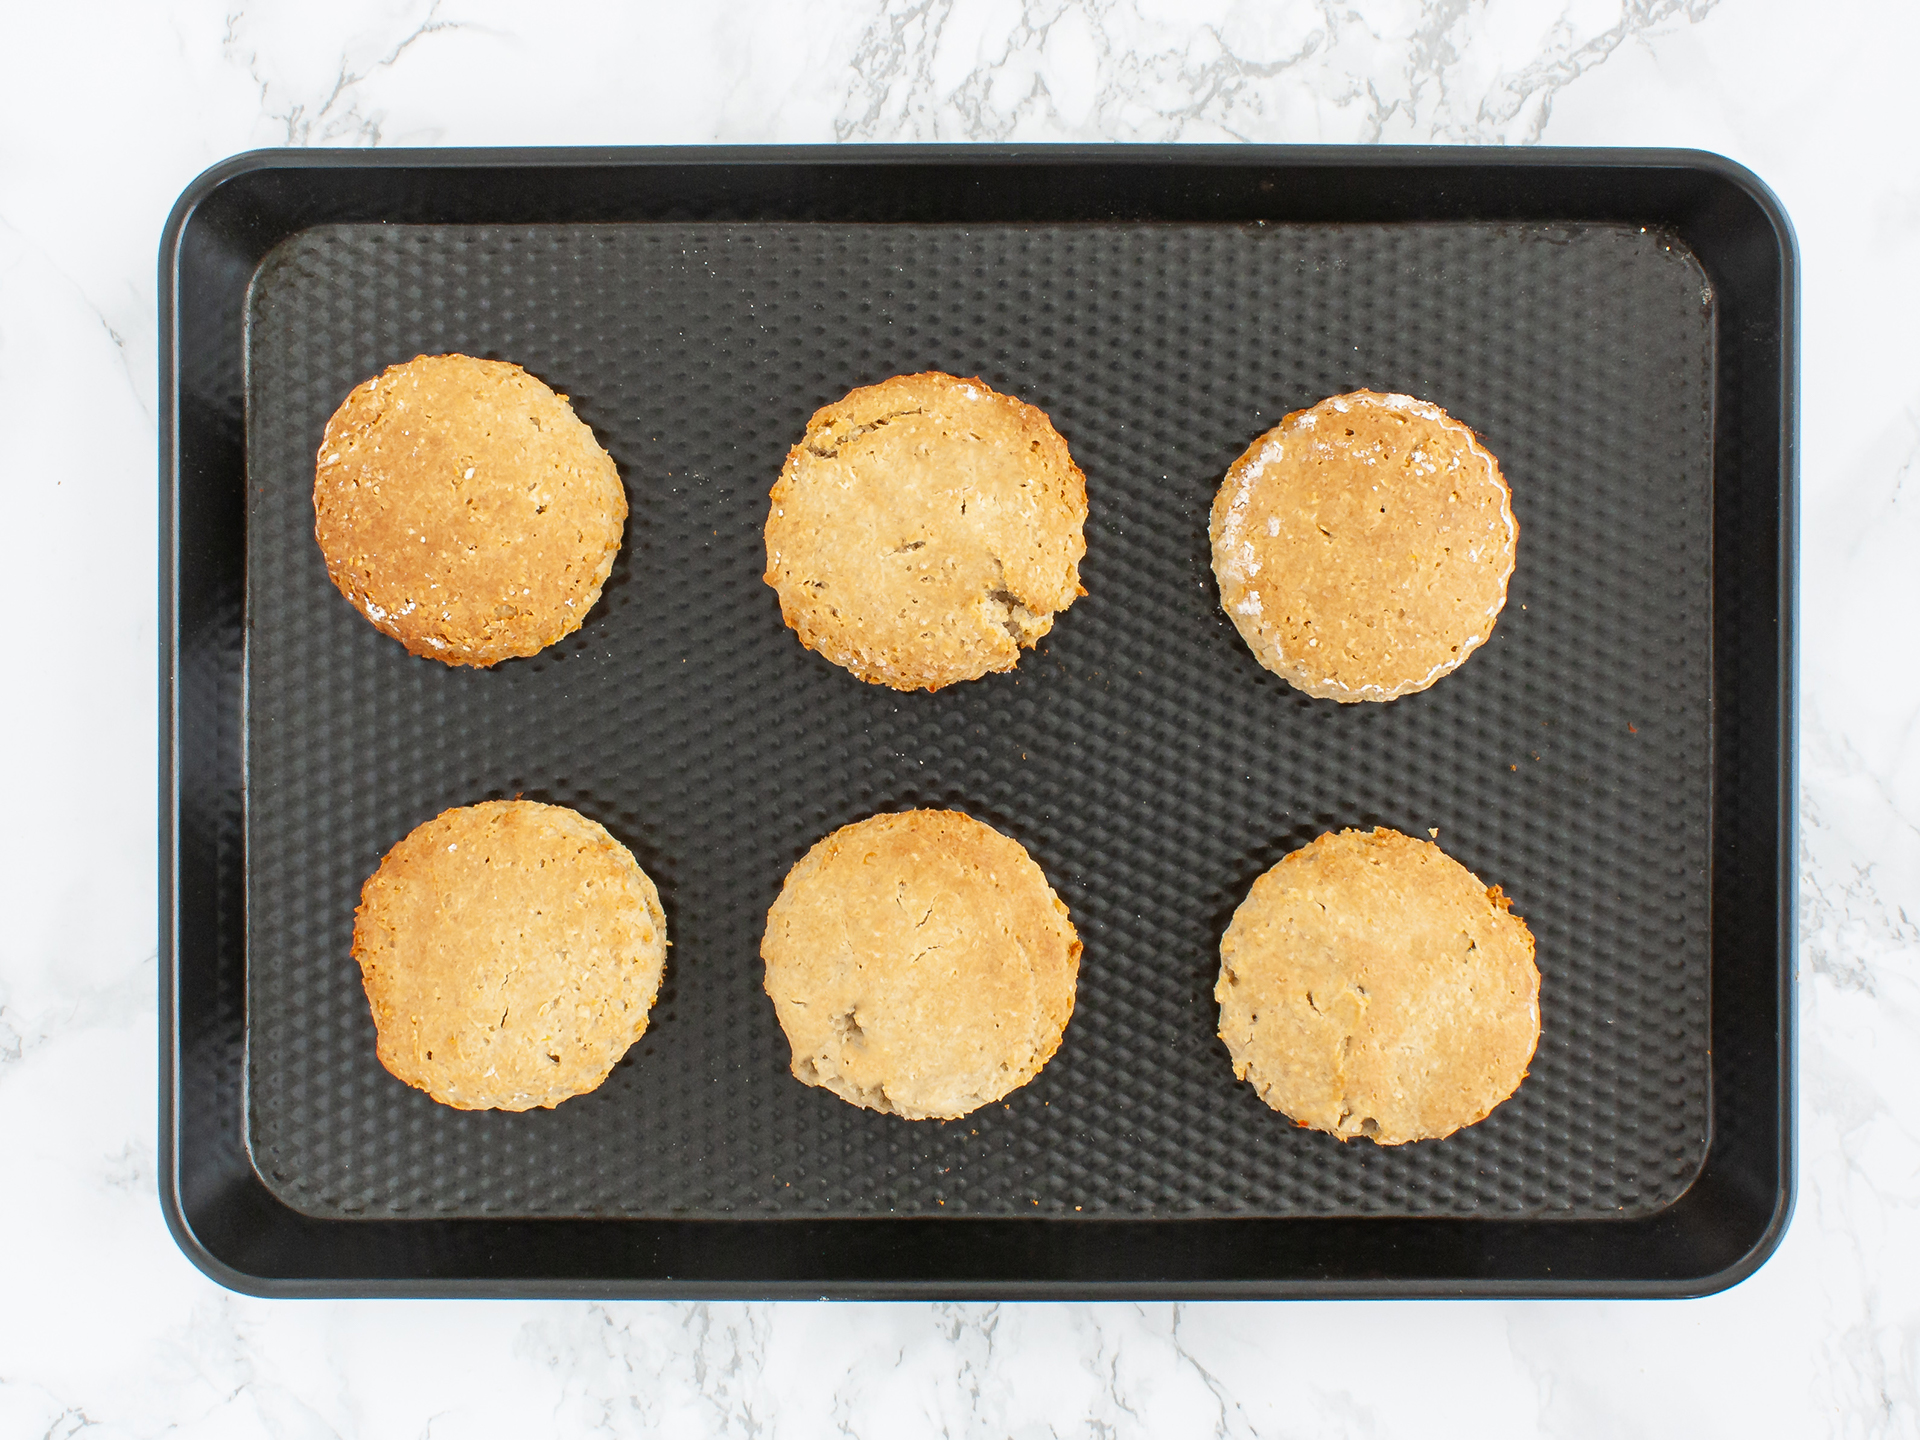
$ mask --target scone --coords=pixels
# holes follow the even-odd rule
[[[331,580],[366,618],[413,653],[456,665],[485,666],[533,654],[579,628],[610,574],[627,515],[626,495],[614,463],[563,397],[517,365],[456,355],[420,356],[357,386],[329,420],[317,458],[314,494],[315,532]]]
[[[1328,833],[1287,856],[1257,880],[1224,934],[1215,998],[1221,1006],[1220,1038],[1227,1044],[1236,1077],[1250,1082],[1268,1104],[1301,1124],[1342,1138],[1364,1136],[1384,1145],[1445,1136],[1484,1118],[1518,1087],[1539,1041],[1538,979],[1532,935],[1497,887],[1489,888],[1433,844],[1384,829]]]
[[[931,689],[1014,667],[1022,649],[1033,646],[1078,595],[1087,503],[1084,477],[1044,412],[978,382],[925,372],[861,388],[815,413],[772,489],[766,530],[766,582],[777,590],[784,620],[806,646],[865,681],[904,690]]]
[[[1081,945],[1064,906],[1021,845],[985,824],[957,812],[922,810],[874,817],[843,827],[820,841],[794,866],[769,914],[761,948],[767,990],[792,1049],[791,1072],[804,1083],[825,1088],[854,1105],[911,1119],[956,1118],[1003,1097],[1034,1077],[1054,1053],[1073,1010]]]
[[[1225,610],[1261,664],[1311,696],[1344,702],[1385,701],[1425,689],[1461,664],[1488,637],[1505,603],[1518,538],[1509,493],[1497,463],[1468,428],[1433,405],[1402,395],[1357,391],[1288,415],[1233,463],[1216,495],[1211,520],[1213,565]]]
[[[665,969],[666,926],[656,887],[627,850],[600,825],[567,808],[524,801],[494,801],[446,811],[396,843],[363,888],[352,942],[378,1034],[378,1059],[395,1076],[453,1108],[519,1111],[552,1105],[597,1088],[644,1030]]]

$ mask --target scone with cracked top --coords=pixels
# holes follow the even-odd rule
[[[1287,856],[1257,879],[1224,934],[1215,997],[1221,1008],[1220,1035],[1230,1052],[1235,1076],[1252,1084],[1264,1101],[1302,1125],[1346,1139],[1360,1135],[1385,1145],[1446,1136],[1489,1115],[1523,1080],[1539,1038],[1539,978],[1531,933],[1496,885],[1489,888],[1434,844],[1382,828],[1328,833]]]
[[[1087,502],[1084,476],[1044,412],[980,383],[930,371],[862,387],[814,414],[772,489],[765,532],[766,582],[777,590],[784,619],[804,645],[863,680],[904,690],[931,689],[1013,668],[1079,594]]]
[[[1504,605],[1515,562],[1517,526],[1500,466],[1469,429],[1436,406],[1404,395],[1356,391],[1292,413],[1252,444],[1230,468],[1212,504],[1212,562],[1225,610],[1260,663],[1309,695],[1344,702],[1385,701],[1426,689],[1458,666],[1487,639]]]
[[[580,628],[610,574],[629,508],[615,464],[563,397],[516,364],[452,354],[417,357],[357,386],[330,418],[318,453],[314,489],[315,533],[332,582],[377,629],[402,642],[411,653],[454,665],[487,667],[506,659],[531,655]]]
[[[1003,1097],[1033,1078],[1057,1050],[1074,1005],[1081,946],[1064,906],[1021,844],[975,819],[953,811],[918,810],[877,815],[837,830],[814,845],[791,870],[769,914],[761,948],[767,990],[792,1049],[791,1073],[857,1106],[910,1119],[956,1118]]]
[[[565,807],[518,800],[486,802],[445,811],[395,844],[363,887],[352,943],[378,1034],[378,1058],[393,1075],[452,1108],[518,1110],[551,1106],[597,1088],[643,1031],[662,979],[668,938],[656,887],[628,850],[599,824]]]

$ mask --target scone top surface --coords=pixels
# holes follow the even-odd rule
[[[790,872],[769,916],[762,947],[766,987],[791,1046],[793,1075],[859,1106],[912,1119],[959,1117],[1030,1081],[1054,1053],[1073,1009],[1081,945],[1066,912],[1039,868],[1016,841],[961,813],[924,810],[880,815],[839,829],[816,844]]]
[[[1014,667],[1021,649],[1034,645],[1078,594],[1087,510],[1085,482],[1064,441],[1041,411],[976,381],[925,372],[858,389],[815,413],[773,487],[766,529],[767,582],[778,591],[784,619],[805,645],[864,680],[901,689],[930,689]]]
[[[1383,701],[1424,689],[1458,666],[1487,638],[1506,600],[1518,536],[1508,489],[1496,462],[1466,427],[1435,406],[1410,397],[1358,391],[1288,415],[1230,467],[1212,509],[1213,563],[1224,607],[1260,663],[1310,695],[1346,702]]]
[[[353,944],[378,1032],[378,1058],[392,1074],[454,1108],[519,1110],[551,1105],[596,1088],[644,1030],[664,969],[667,929],[655,886],[629,852],[600,825],[565,807],[506,800],[452,809],[421,825],[391,849],[362,891]]]
[[[614,463],[563,397],[517,365],[456,355],[418,357],[357,386],[329,420],[317,459],[314,499],[318,540],[332,581],[373,624],[415,653],[456,665],[488,666],[508,658],[530,655],[579,628],[611,571],[627,514],[626,496]]]
[[[1443,1136],[1481,1119],[1518,1087],[1538,1042],[1538,977],[1531,934],[1496,887],[1489,889],[1437,846],[1387,829],[1327,833],[1279,862],[1256,881],[1223,937],[1221,971],[1215,994],[1236,1077],[1250,1081],[1268,1104],[1306,1126],[1346,1138],[1362,1135],[1387,1145]]]

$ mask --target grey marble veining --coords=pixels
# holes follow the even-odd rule
[[[1894,1436],[1920,1432],[1920,561],[1920,177],[1908,155],[1920,6],[1847,0],[1815,13],[1781,0],[1436,0],[1354,4],[848,0],[812,5],[515,7],[504,0],[353,0],[330,8],[173,2],[98,14],[16,6],[0,57],[0,460],[10,520],[0,595],[22,641],[0,713],[13,782],[0,876],[9,923],[0,950],[0,1435],[741,1435]],[[1733,155],[1772,183],[1797,221],[1805,266],[1801,1191],[1793,1231],[1763,1271],[1726,1295],[1685,1303],[1210,1305],[723,1305],[259,1301],[222,1292],[192,1269],[167,1237],[154,1196],[154,245],[171,200],[203,166],[253,145],[1105,139],[1698,145]]]
[[[1646,0],[1642,3],[1564,8],[1477,5],[1450,0],[1388,6],[1291,5],[1210,7],[1031,0],[991,8],[950,0],[889,0],[862,30],[850,61],[855,74],[833,128],[842,141],[1115,140],[1142,142],[1241,141],[1351,143],[1530,143],[1540,140],[1558,93],[1628,43],[1647,40],[1708,15],[1716,0]]]

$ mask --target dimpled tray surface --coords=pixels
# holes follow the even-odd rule
[[[247,314],[247,1145],[269,1189],[308,1216],[1634,1216],[1660,1210],[1690,1185],[1708,1147],[1714,297],[1698,262],[1671,234],[1627,224],[666,224],[316,226],[280,243],[257,268]],[[811,412],[854,386],[925,368],[978,377],[1045,410],[1088,476],[1086,592],[1014,671],[926,695],[864,685],[798,646],[761,576],[768,489]],[[1538,940],[1543,1034],[1528,1080],[1486,1121],[1443,1141],[1382,1148],[1299,1130],[1233,1078],[1212,999],[1221,931],[1257,873],[1325,829],[1379,824],[1426,836],[1511,898]],[[1047,873],[1084,940],[1077,1004],[1060,1051],[1033,1083],[963,1121],[918,1124],[859,1110],[794,1080],[757,957],[765,913],[791,863],[834,826],[909,805],[962,808],[1019,839]],[[659,883],[674,945],[649,1030],[599,1090],[547,1112],[459,1113],[386,1074],[350,948],[358,889],[391,844],[445,807],[516,795],[570,805],[609,827]],[[328,582],[312,533],[313,459],[326,419],[354,384],[416,354],[455,351],[516,361],[566,395],[621,468],[632,513],[612,579],[580,631],[537,657],[474,672],[412,658],[359,617]],[[1358,387],[1419,395],[1473,426],[1504,467],[1521,533],[1508,604],[1487,646],[1430,691],[1381,706],[1311,701],[1260,668],[1221,611],[1209,561],[1208,506],[1229,462],[1285,412]]]

